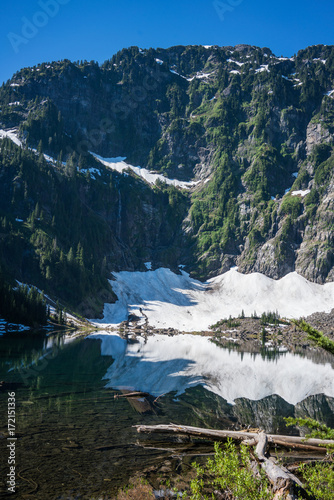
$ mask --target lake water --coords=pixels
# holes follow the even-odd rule
[[[10,469],[7,463],[7,403],[8,391],[15,391],[16,405],[16,498],[50,499],[109,498],[136,473],[150,468],[161,478],[163,474],[161,466],[167,464],[175,474],[188,469],[195,456],[187,457],[184,452],[192,449],[192,444],[174,437],[173,445],[168,439],[138,435],[132,425],[141,424],[175,423],[217,428],[231,428],[250,425],[274,432],[289,433],[298,431],[285,427],[283,416],[310,416],[334,426],[334,373],[333,356],[313,351],[295,354],[282,350],[263,349],[251,353],[238,347],[222,348],[210,342],[209,338],[191,335],[168,336],[156,335],[146,339],[126,340],[115,334],[107,335],[101,332],[88,338],[70,336],[63,333],[51,336],[13,333],[0,337],[0,379],[7,382],[8,386],[0,392],[0,422],[1,464],[1,496],[6,490],[5,478]],[[113,395],[126,391],[137,390],[151,393],[147,399],[133,402]]]

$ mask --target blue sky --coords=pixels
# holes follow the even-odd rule
[[[0,21],[0,83],[10,78],[14,72],[23,67],[30,66],[43,62],[63,59],[78,60],[96,60],[101,63],[122,48],[137,45],[143,48],[164,47],[181,44],[235,45],[239,43],[268,47],[277,55],[291,56],[300,49],[315,44],[334,44],[334,4],[333,0],[322,0],[318,2],[311,0],[169,0],[24,0],[11,0],[2,11]]]

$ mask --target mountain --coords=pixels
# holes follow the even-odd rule
[[[134,47],[122,50],[100,66],[93,61],[65,61],[45,63],[18,71],[0,90],[0,268],[4,279],[31,283],[87,316],[95,316],[102,311],[102,304],[115,298],[107,279],[112,271],[145,271],[149,261],[154,269],[163,266],[176,271],[181,263],[195,277],[201,279],[215,276],[235,265],[244,273],[257,271],[277,280],[293,270],[316,284],[334,280],[333,228],[334,166],[333,143],[334,131],[334,47],[320,45],[307,48],[290,58],[276,56],[267,48],[238,45],[234,47],[188,46],[144,50]]]

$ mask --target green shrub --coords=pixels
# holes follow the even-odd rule
[[[194,462],[193,466],[197,473],[197,478],[191,481],[191,500],[199,500],[212,498],[211,492],[217,489],[221,492],[228,491],[232,498],[247,500],[269,500],[273,497],[271,496],[269,483],[263,472],[259,470],[259,477],[255,477],[251,469],[251,459],[248,447],[242,444],[240,446],[240,451],[238,451],[236,445],[229,439],[222,450],[217,442],[215,445],[215,454],[213,459],[209,459],[203,468]]]
[[[330,158],[316,166],[315,167],[315,174],[314,181],[315,179],[315,184],[320,187],[325,187],[326,185],[329,181],[331,177],[333,171],[334,165],[334,158],[332,155]]]
[[[326,458],[327,462],[326,463],[320,462],[310,465],[304,463],[300,465],[299,470],[302,475],[305,489],[308,494],[312,495],[318,500],[333,500],[334,484],[334,460],[333,449],[328,448],[328,454]],[[295,418],[289,417],[285,419],[288,425],[296,425],[308,427],[312,431],[306,437],[334,440],[334,430],[310,418]]]
[[[299,197],[297,196],[291,196],[289,195],[284,198],[280,210],[281,214],[287,215],[291,215],[293,219],[295,219],[301,214],[302,210],[302,203]]]
[[[330,145],[328,144],[323,144],[325,143],[317,145],[313,148],[313,149],[311,157],[311,161],[313,162],[315,168],[316,168],[330,157],[332,149]]]

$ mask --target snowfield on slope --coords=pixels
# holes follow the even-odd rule
[[[115,304],[105,304],[103,320],[92,320],[93,324],[114,326],[128,319],[130,313],[144,318],[146,316],[150,325],[157,328],[173,328],[187,332],[205,330],[212,324],[223,318],[239,316],[243,309],[246,316],[250,316],[255,310],[257,314],[277,310],[282,317],[295,318],[306,316],[318,311],[330,312],[334,305],[334,283],[318,284],[310,282],[295,272],[289,274],[276,281],[259,273],[241,274],[235,268],[204,283],[191,278],[185,271],[177,275],[165,267],[153,271],[141,272],[120,272],[114,274],[116,281],[109,281],[118,298]]]
[[[12,128],[14,129],[10,129],[6,130],[2,129],[0,131],[0,139],[8,138],[14,142],[17,146],[22,147],[22,142],[18,137],[18,129],[16,128]]]
[[[109,158],[104,158],[92,152],[90,152],[97,160],[107,167],[120,173],[128,169],[130,169],[137,175],[150,184],[155,184],[156,181],[159,180],[167,184],[177,186],[186,189],[196,185],[199,181],[189,181],[191,182],[180,181],[176,179],[169,179],[160,174],[153,173],[146,169],[138,166],[133,166],[125,162],[126,157]]]
[[[116,389],[127,389],[148,392],[156,397],[174,390],[179,394],[183,393],[186,389],[200,384],[210,391],[233,403],[236,398],[245,397],[255,401],[276,393],[290,404],[296,404],[311,395],[322,393],[330,397],[334,397],[334,368],[328,363],[323,365],[317,364],[310,359],[289,353],[284,353],[273,361],[251,353],[241,353],[216,346],[206,337],[191,335],[180,335],[172,337],[157,334],[145,340],[141,338],[134,344],[129,344],[117,335],[96,333],[89,337],[101,340],[101,355],[112,356],[114,361],[103,378],[108,382],[106,386]]]

